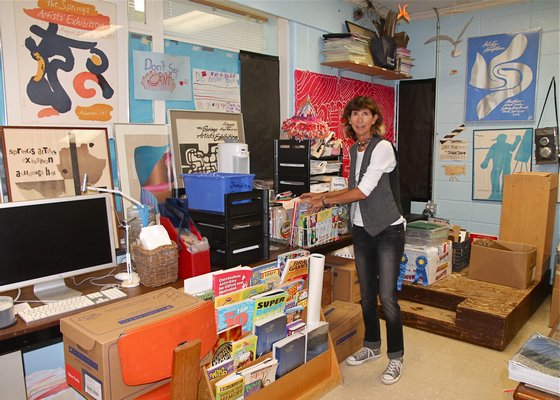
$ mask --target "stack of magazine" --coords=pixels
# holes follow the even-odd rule
[[[323,35],[323,53],[325,57],[325,62],[347,61],[362,62],[367,62],[369,53],[368,41],[367,37],[354,33],[334,33]]]
[[[538,333],[534,333],[508,363],[509,378],[524,383],[528,386],[536,388],[556,395],[560,395],[560,341],[543,335]]]

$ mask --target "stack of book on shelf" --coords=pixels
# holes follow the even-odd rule
[[[368,62],[369,49],[367,37],[354,33],[337,33],[333,34],[327,34],[323,35],[323,53],[325,58],[325,62],[350,61],[365,63]]]
[[[560,396],[560,341],[556,339],[548,337],[538,333],[534,333],[515,355],[508,362],[508,370],[510,379],[525,383],[527,386],[531,387]]]
[[[396,51],[397,57],[397,70],[402,73],[409,75],[411,75],[411,71],[414,66],[413,62],[415,59],[411,57],[411,53],[408,49],[403,47],[399,47]]]
[[[212,272],[206,275],[185,280],[185,291],[196,296],[213,299],[218,330],[216,343],[206,369],[208,379],[213,387],[216,400],[243,399],[320,354],[328,350],[328,325],[325,321],[311,327],[307,326],[305,319],[308,294],[309,262],[309,250],[299,249],[278,255],[277,261],[250,268],[245,266]]]

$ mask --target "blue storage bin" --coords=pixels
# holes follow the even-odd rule
[[[183,175],[185,190],[188,200],[189,208],[207,211],[211,211],[223,213],[224,211],[225,200],[224,195],[229,193],[248,192],[253,190],[253,184],[254,174],[221,173],[216,172],[212,173],[195,173]]]

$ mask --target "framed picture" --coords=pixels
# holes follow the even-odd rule
[[[465,110],[465,122],[493,121],[534,121],[535,100],[540,40],[540,29],[531,31],[475,37],[468,39],[467,62],[467,76]]]
[[[42,127],[26,126],[6,126],[1,128],[0,137],[2,141],[7,188],[9,201],[18,201],[79,195],[84,174],[87,173],[88,183],[100,187],[112,189],[112,176],[109,153],[107,128]]]
[[[533,128],[521,128],[519,129],[473,130],[473,200],[482,200],[501,201],[503,189],[504,177],[515,172],[530,171],[531,167]]]
[[[180,110],[169,110],[169,117],[176,175],[178,177],[182,174],[190,173],[213,172],[217,171],[217,147],[219,143],[228,142],[244,142],[243,122],[241,113],[210,112],[204,111]],[[183,186],[182,179],[178,179],[179,187]]]
[[[356,33],[366,37],[370,39],[378,37],[377,33],[371,30],[361,26],[349,21],[345,21],[346,29],[347,27],[348,32],[352,33]]]
[[[116,143],[117,159],[121,190],[135,199],[140,200],[142,189],[146,189],[154,195],[158,202],[163,202],[166,198],[171,197],[174,179],[173,174],[171,143],[167,125],[161,124],[124,124],[118,123],[113,125]]]

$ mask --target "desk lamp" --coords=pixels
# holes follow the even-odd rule
[[[97,187],[87,183],[87,172],[84,176],[81,190],[83,194],[90,190],[101,193],[109,193],[119,195],[125,199],[127,199],[137,207],[143,227],[148,226],[149,216],[149,207],[118,190]],[[140,279],[137,273],[133,272],[131,263],[129,239],[130,221],[124,220],[122,225],[125,229],[126,253],[126,272],[122,272],[115,275],[115,278],[122,281],[122,286],[126,288],[137,287],[140,283]]]

